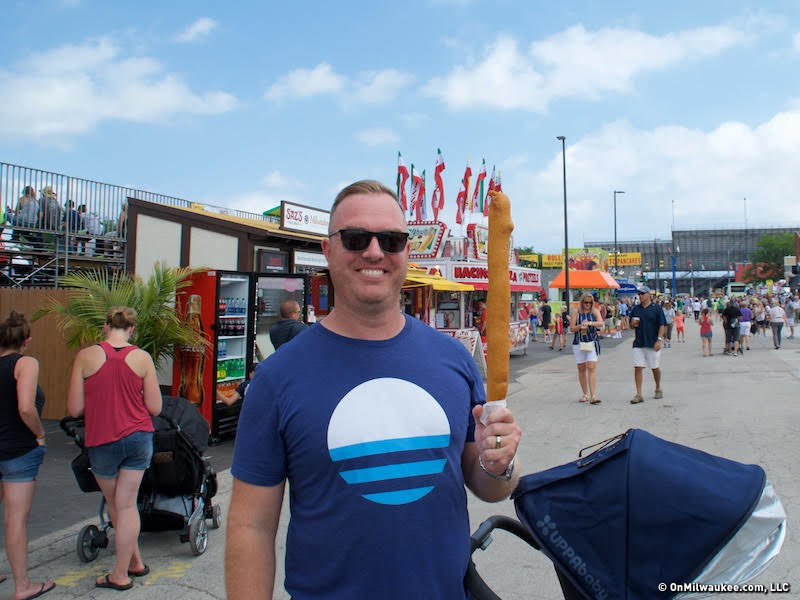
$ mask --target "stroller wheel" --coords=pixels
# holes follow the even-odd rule
[[[191,523],[189,531],[189,541],[191,550],[193,555],[198,556],[204,553],[207,547],[208,541],[208,530],[205,519],[201,516]]]
[[[79,559],[83,562],[87,563],[96,559],[99,553],[100,548],[105,546],[103,544],[104,533],[101,533],[97,526],[91,524],[82,528],[78,536],[76,549]]]
[[[218,505],[214,505],[212,509],[212,529],[218,529],[221,524],[221,509]]]

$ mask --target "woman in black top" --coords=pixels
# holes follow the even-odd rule
[[[37,383],[39,367],[36,358],[23,356],[26,347],[30,340],[30,327],[23,315],[12,311],[10,317],[0,324],[0,481],[2,485],[0,500],[5,500],[5,513],[6,533],[5,546],[15,585],[15,598],[29,598],[38,597],[56,587],[52,581],[33,582],[28,578],[27,567],[27,526],[39,468],[45,455],[45,434],[40,418],[44,397]]]

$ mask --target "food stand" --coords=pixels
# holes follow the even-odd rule
[[[569,276],[570,290],[605,290],[620,289],[620,284],[613,277],[606,272],[598,270],[576,270],[570,269]],[[550,284],[550,288],[565,289],[565,274],[563,269]]]
[[[467,307],[459,310],[458,329],[473,329],[480,312],[479,303],[486,300],[488,287],[488,227],[477,224],[466,225],[465,235],[455,235],[445,223],[437,221],[408,222],[411,261],[428,274],[439,274],[446,280],[472,286],[475,290]],[[526,353],[529,341],[530,325],[527,317],[530,304],[536,294],[541,293],[541,270],[519,266],[517,255],[512,252],[509,258],[509,276],[511,288],[511,302],[509,308],[511,319],[509,330],[512,353]]]

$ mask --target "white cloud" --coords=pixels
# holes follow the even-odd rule
[[[597,98],[603,92],[626,92],[630,90],[636,77],[646,72],[666,68],[684,62],[714,55],[748,40],[750,36],[742,30],[727,26],[706,27],[658,36],[627,28],[605,28],[592,33],[579,24],[542,40],[531,43],[527,49],[521,48],[518,39],[503,34],[485,48],[483,59],[456,66],[446,75],[431,79],[423,88],[423,94],[437,98],[452,108],[485,107],[503,109],[517,109],[544,112],[552,100],[565,97]]]
[[[91,131],[104,121],[117,120],[152,123],[162,122],[181,114],[216,114],[232,110],[237,104],[236,97],[221,91],[194,92],[174,74],[165,73],[159,61],[144,57],[124,57],[118,47],[106,37],[79,45],[67,45],[32,55],[15,70],[0,71],[0,136],[48,138],[57,144],[66,138]]]
[[[796,52],[800,52],[800,32],[796,33],[795,33],[792,39],[793,43],[793,47]]]
[[[796,176],[795,158],[800,152],[800,109],[784,111],[756,127],[737,122],[722,123],[709,132],[675,125],[640,131],[625,121],[611,123],[594,133],[574,142],[568,139],[566,160],[570,246],[581,246],[585,240],[613,240],[613,214],[612,191],[619,188],[627,192],[617,200],[617,232],[619,240],[642,240],[669,237],[675,199],[675,228],[703,226],[744,226],[743,198],[747,198],[748,225],[797,225],[800,221],[795,201],[800,195],[800,181]],[[562,163],[560,145],[554,141],[553,156],[544,169],[529,171],[511,169],[503,172],[504,188],[512,200],[515,242],[520,245],[534,244],[541,251],[558,251],[563,245]]]
[[[337,73],[330,64],[323,62],[311,69],[300,68],[293,70],[279,78],[264,94],[265,99],[278,102],[294,98],[307,98],[320,95],[329,95],[337,97],[344,104],[378,104],[388,102],[395,98],[400,90],[412,81],[413,76],[393,69],[388,69],[377,71],[364,71],[351,78]]]
[[[399,140],[399,136],[390,128],[377,127],[377,128],[368,129],[359,131],[354,134],[355,139],[368,146],[373,146],[393,144],[397,143]]]
[[[208,17],[200,17],[187,27],[186,29],[176,36],[176,41],[184,43],[193,42],[210,34],[218,25],[216,21]]]
[[[430,121],[430,117],[425,114],[417,112],[412,112],[410,113],[402,114],[399,118],[409,127],[414,128],[418,127],[427,122]]]
[[[285,175],[276,169],[263,178],[264,185],[268,188],[278,189],[293,188],[297,188],[302,186],[301,182],[291,177]]]
[[[267,100],[280,101],[291,98],[301,98],[323,94],[335,94],[343,89],[345,78],[335,73],[330,64],[324,62],[311,69],[296,69],[283,76],[267,90],[264,96]]]

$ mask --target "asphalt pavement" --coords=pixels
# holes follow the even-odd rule
[[[791,591],[783,596],[800,596],[800,481],[797,464],[800,407],[800,339],[786,340],[781,350],[772,349],[771,337],[755,338],[743,357],[722,356],[721,330],[716,326],[713,357],[702,357],[697,324],[688,319],[686,340],[662,351],[664,399],[654,400],[652,378],[646,372],[643,404],[629,404],[634,392],[629,331],[620,339],[603,339],[598,369],[599,406],[579,403],[580,392],[571,348],[555,352],[541,342],[531,343],[527,356],[512,356],[509,403],[524,431],[517,462],[525,473],[540,471],[575,459],[579,449],[636,426],[663,438],[735,460],[763,465],[789,516],[788,536],[781,555],[755,583],[790,583]],[[98,494],[80,494],[68,465],[77,452],[53,422],[48,424],[48,451],[31,517],[30,568],[33,578],[51,577],[59,586],[44,598],[116,598],[118,593],[94,588],[94,578],[108,571],[113,562],[112,548],[102,551],[94,563],[79,563],[75,549],[79,530],[85,523],[96,522]],[[220,489],[215,500],[223,509],[223,526],[210,532],[207,552],[194,558],[187,544],[181,544],[175,532],[141,534],[142,554],[153,571],[124,596],[133,600],[224,599],[223,572],[225,521],[230,492],[229,468],[232,442],[208,450],[219,473]],[[498,531],[487,550],[475,552],[479,572],[500,597],[507,599],[556,600],[561,594],[550,561],[517,539]],[[488,504],[469,496],[469,506],[472,529],[492,513],[514,516],[513,502]],[[289,509],[285,502],[279,534],[278,553],[282,563]],[[0,584],[0,599],[13,597],[11,581]],[[283,589],[280,569],[275,598],[288,598]],[[5,554],[0,552],[0,573],[9,572]]]

